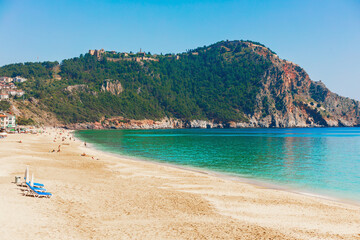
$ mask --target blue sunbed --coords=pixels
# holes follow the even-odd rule
[[[25,195],[30,195],[36,197],[47,197],[49,198],[53,195],[49,192],[42,192],[37,190],[28,183],[26,183],[27,187],[28,185],[29,191],[26,192]]]
[[[35,187],[35,185],[32,187],[37,191],[42,192],[46,192],[46,189],[44,188]],[[27,183],[30,185],[30,182]]]
[[[44,187],[44,184],[38,183],[33,183],[34,186],[39,187]],[[26,180],[26,178],[24,177],[25,182]],[[28,183],[29,183],[29,182],[28,181]]]

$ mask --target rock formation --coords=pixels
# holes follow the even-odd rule
[[[249,117],[251,126],[258,127],[311,127],[334,126],[356,126],[360,125],[360,117],[359,112],[360,106],[359,102],[333,93],[321,82],[315,82],[311,80],[305,70],[292,62],[281,59],[267,48],[262,46],[250,43],[245,43],[254,51],[272,62],[272,67],[264,73],[260,92],[257,97],[257,101],[255,113]]]
[[[119,95],[124,90],[120,82],[121,81],[115,80],[117,81],[113,81],[110,79],[106,79],[108,80],[105,80],[101,88],[101,91],[106,92],[106,91],[111,93],[115,95]]]

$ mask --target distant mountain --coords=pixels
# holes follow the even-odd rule
[[[301,67],[291,62],[281,59],[272,51],[259,43],[248,41],[222,41],[211,45],[198,48],[181,54],[153,55],[141,52],[136,54],[99,51],[92,51],[77,58],[64,60],[60,63],[54,62],[12,64],[0,68],[0,76],[20,76],[28,78],[27,82],[19,83],[18,87],[25,90],[27,101],[12,100],[14,111],[40,122],[61,124],[96,123],[95,125],[80,125],[88,127],[131,127],[145,123],[138,120],[147,119],[145,127],[152,127],[156,122],[147,120],[156,120],[159,127],[297,127],[320,126],[360,126],[359,102],[330,92],[322,82],[313,82]]]

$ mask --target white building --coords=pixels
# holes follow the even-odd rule
[[[0,82],[4,82],[9,83],[13,81],[13,79],[9,77],[0,77]]]
[[[18,76],[14,78],[13,77],[13,82],[16,82],[21,83],[27,81],[27,79],[25,78],[23,78],[19,76]]]
[[[0,114],[0,128],[4,128],[11,127],[9,128],[16,127],[16,119],[15,115],[13,115],[6,113],[5,114],[1,113]]]
[[[15,90],[10,90],[9,89],[8,94],[13,96],[17,95],[17,90],[13,89]]]
[[[20,90],[18,90],[16,94],[19,98],[20,97],[24,95],[26,93],[24,91]]]
[[[9,99],[9,94],[5,93],[0,93],[0,100],[5,100]]]
[[[7,123],[8,125],[6,126],[11,127],[16,127],[16,117],[15,115],[7,114],[5,115],[7,115],[7,119],[8,123]]]

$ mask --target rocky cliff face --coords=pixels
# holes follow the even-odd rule
[[[114,81],[108,79],[106,80],[105,80],[101,88],[101,91],[105,92],[106,91],[111,93],[115,95],[119,95],[122,91],[123,93],[123,88],[121,84],[118,80]]]
[[[348,98],[342,97],[332,92],[321,82],[315,82],[311,80],[306,72],[299,66],[291,62],[281,59],[265,47],[250,43],[245,43],[255,52],[272,62],[272,66],[264,74],[260,92],[257,97],[256,105],[256,109],[253,115],[249,115],[249,126],[260,127],[311,127],[334,126],[360,126],[360,116],[359,112],[360,106],[359,102]],[[238,122],[232,126],[240,126]]]

